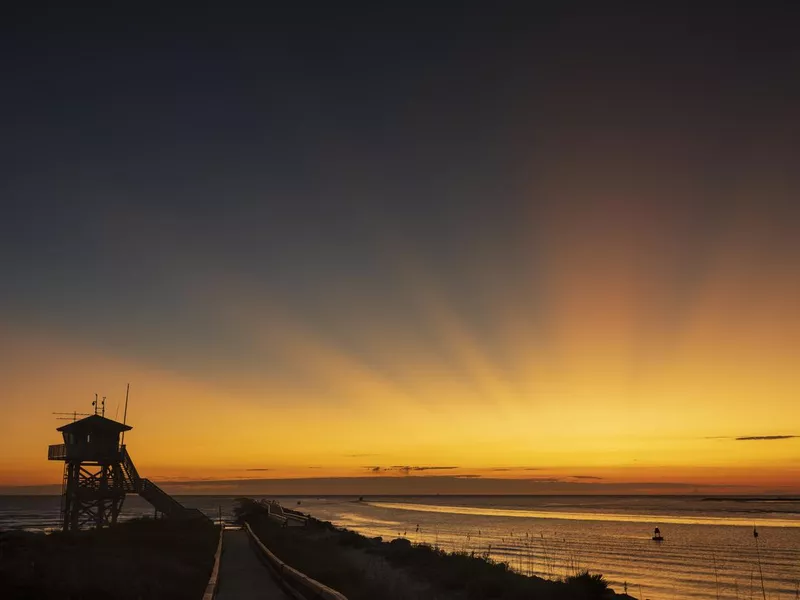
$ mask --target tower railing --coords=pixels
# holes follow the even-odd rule
[[[67,455],[66,444],[57,444],[55,445],[49,445],[48,452],[48,460],[65,460]]]

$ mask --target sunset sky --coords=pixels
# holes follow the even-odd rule
[[[122,419],[126,383],[131,382],[128,446],[141,474],[181,492],[374,493],[800,493],[800,50],[796,21],[765,13],[612,13],[608,9],[498,11],[487,5],[450,11],[299,12],[289,9],[256,15],[159,15],[147,35],[125,20],[73,25],[54,14],[50,23],[0,36],[0,149],[0,493],[60,490],[62,464],[46,461],[46,445],[60,442],[54,411],[90,411],[95,392],[107,397],[106,417]]]

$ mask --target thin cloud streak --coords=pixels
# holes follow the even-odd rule
[[[493,472],[503,472],[526,471],[540,471],[545,469],[541,467],[495,467],[495,468],[488,469]]]
[[[796,439],[800,436],[794,435],[771,435],[767,436],[748,436],[738,437],[734,439],[737,441],[770,441],[779,440]]]
[[[420,466],[398,465],[386,467],[374,466],[368,466],[364,468],[374,473],[383,472],[401,472],[407,474],[411,472],[436,471],[441,470],[453,470],[458,469],[461,467],[453,466]]]

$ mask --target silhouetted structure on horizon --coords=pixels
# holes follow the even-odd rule
[[[56,429],[63,434],[64,444],[49,445],[48,460],[63,460],[65,464],[62,491],[61,516],[64,531],[78,530],[84,527],[104,527],[116,524],[127,493],[136,493],[153,505],[157,513],[170,518],[208,518],[198,510],[186,508],[151,481],[140,477],[125,445],[120,442],[120,435],[133,427],[95,414]]]

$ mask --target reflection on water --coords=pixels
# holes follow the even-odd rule
[[[498,516],[521,518],[543,518],[569,520],[630,522],[641,523],[697,524],[727,526],[751,526],[755,523],[753,517],[739,518],[728,516],[719,517],[703,516],[675,516],[671,515],[580,512],[570,512],[554,510],[533,510],[456,506],[383,502],[372,502],[373,506],[392,509],[469,515]],[[759,526],[781,527],[800,527],[800,521],[795,519],[757,517],[756,522]]]
[[[337,498],[302,500],[304,511],[370,536],[405,537],[414,542],[431,544],[453,551],[473,552],[506,562],[518,572],[558,579],[585,568],[605,575],[619,592],[627,581],[629,593],[653,600],[675,600],[688,598],[732,600],[762,597],[759,561],[763,572],[765,592],[768,598],[795,598],[800,588],[800,503],[783,503],[777,512],[764,503],[704,502],[697,498],[611,497],[443,497],[373,498],[361,503]],[[659,526],[667,541],[660,543],[651,540],[653,528]],[[759,527],[758,549],[752,533],[754,522]]]

